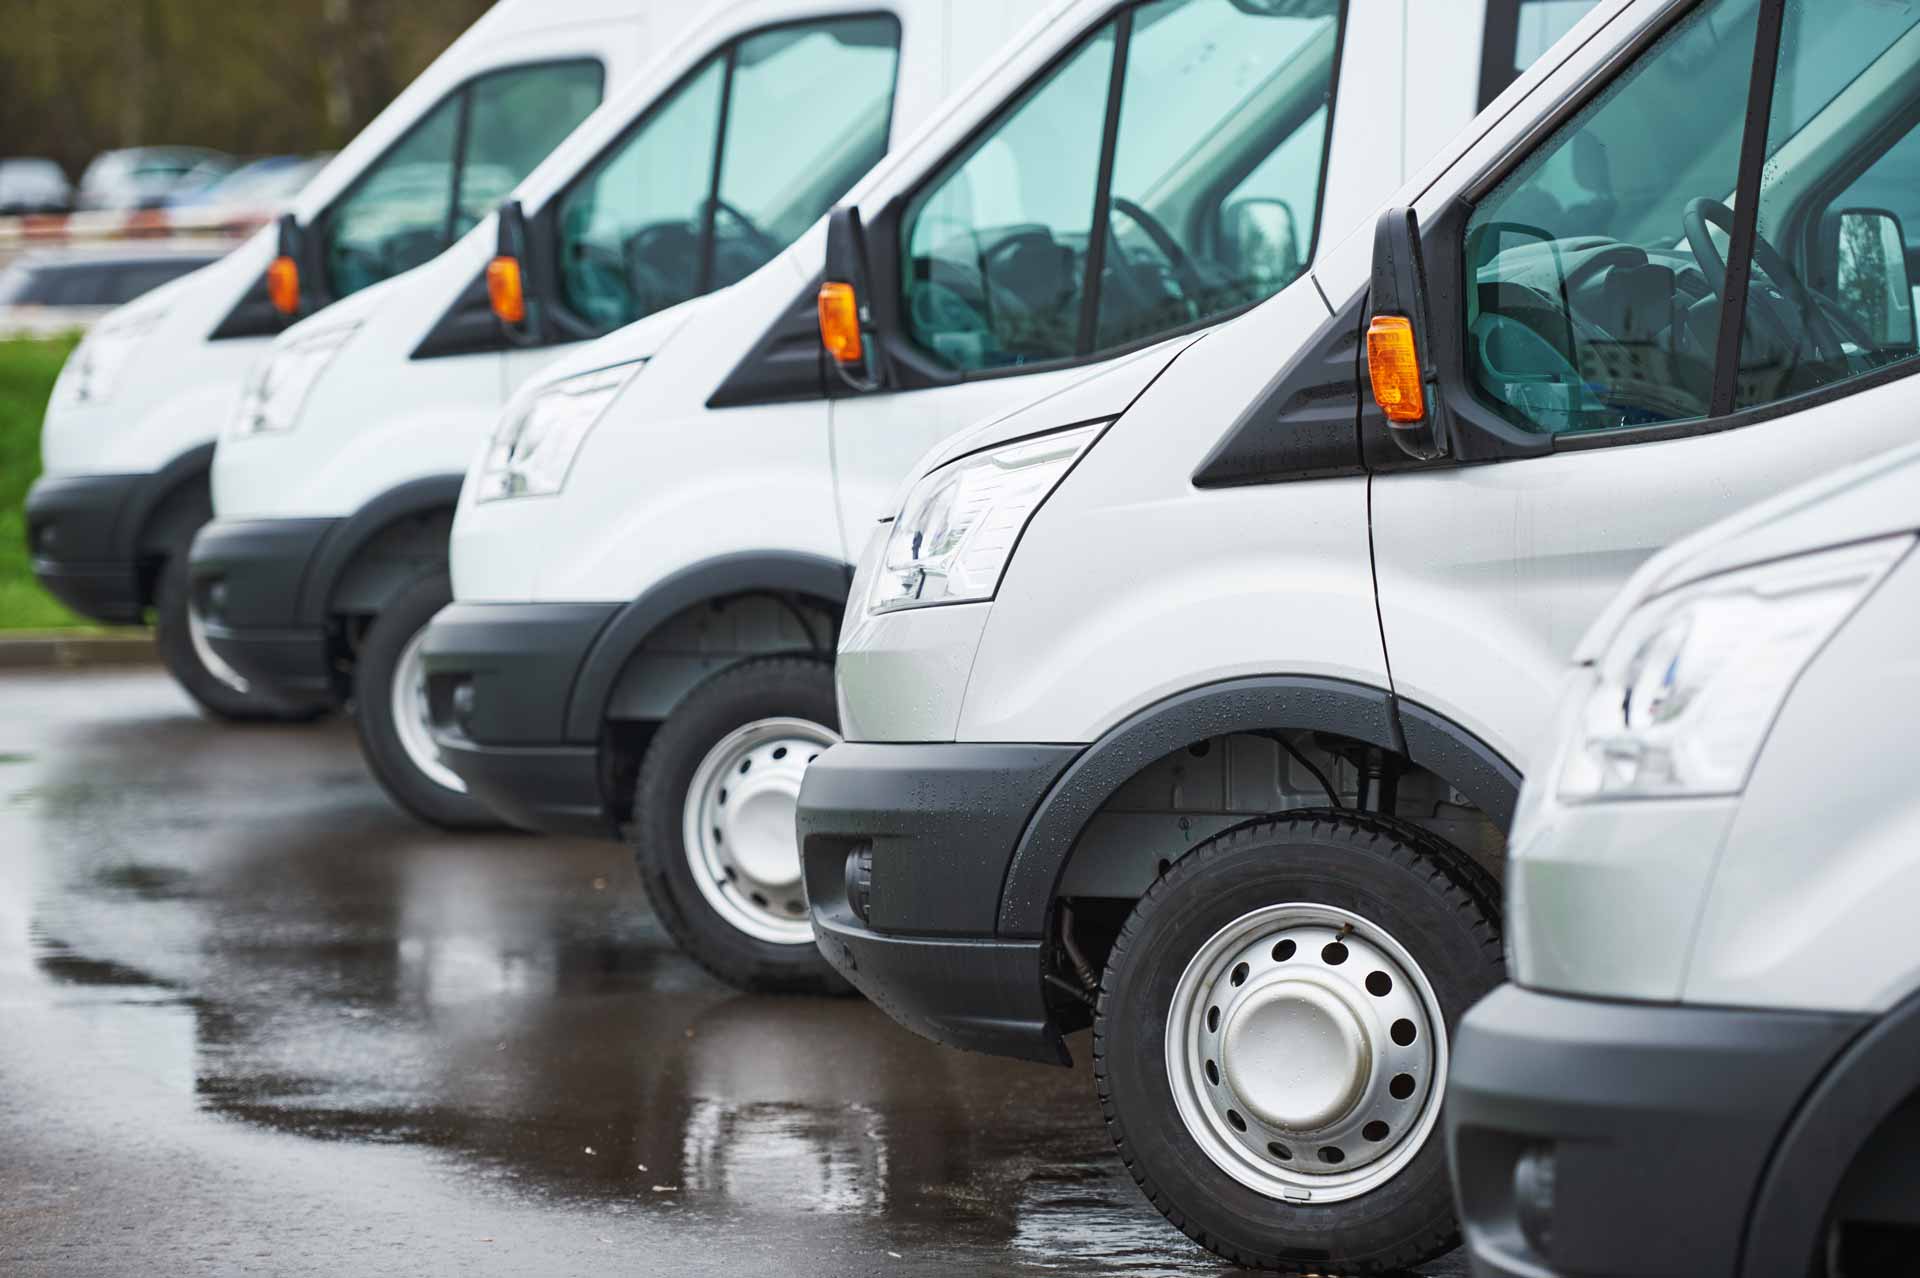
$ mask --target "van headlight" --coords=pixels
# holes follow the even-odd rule
[[[135,350],[159,325],[166,315],[164,309],[149,308],[143,311],[109,318],[94,327],[82,341],[63,369],[60,378],[64,395],[77,405],[97,404],[109,399]]]
[[[254,364],[243,386],[239,406],[230,432],[233,437],[243,439],[260,435],[284,433],[294,428],[307,398],[320,375],[359,328],[358,322],[334,325],[293,339],[280,339],[268,353]]]
[[[1736,794],[1742,790],[1772,723],[1803,669],[1911,545],[1913,539],[1901,535],[1715,576],[1652,599],[1630,613],[1603,653],[1582,707],[1569,707],[1571,726],[1558,773],[1558,793],[1562,801]]]
[[[1101,423],[1057,432],[993,448],[962,458],[926,475],[914,486],[890,533],[869,598],[870,609],[875,612],[990,598],[1025,524],[1106,424]]]
[[[491,439],[478,478],[475,501],[482,502],[515,497],[558,494],[563,487],[572,464],[587,435],[620,392],[647,362],[639,360],[567,378],[543,387],[520,406],[504,414]]]

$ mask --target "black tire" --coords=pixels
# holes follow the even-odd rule
[[[697,886],[682,827],[684,808],[699,765],[724,737],[749,723],[773,717],[795,717],[839,731],[832,664],[806,656],[751,659],[716,673],[691,691],[653,736],[639,770],[628,837],[643,885],[659,919],[680,947],[718,979],[745,992],[844,995],[852,990],[813,944],[780,944],[746,934],[725,920]]]
[[[1355,1198],[1316,1205],[1282,1202],[1250,1188],[1222,1171],[1192,1137],[1176,1108],[1165,1062],[1167,1023],[1175,986],[1190,960],[1225,926],[1263,905],[1300,901],[1335,906],[1366,918],[1393,935],[1420,965],[1439,1001],[1449,1036],[1466,1010],[1504,978],[1498,899],[1491,877],[1446,842],[1407,823],[1365,814],[1313,809],[1258,821],[1222,833],[1186,853],[1141,899],[1116,940],[1103,978],[1094,1029],[1095,1083],[1110,1134],[1135,1180],[1152,1204],[1194,1241],[1238,1265],[1291,1272],[1385,1273],[1417,1265],[1457,1246],[1459,1239],[1443,1141],[1437,1124],[1412,1159],[1389,1181]]]
[[[354,668],[354,718],[363,755],[379,784],[399,806],[426,823],[448,830],[480,830],[500,827],[503,823],[471,795],[448,788],[420,769],[402,743],[393,713],[392,688],[406,646],[452,598],[448,575],[435,573],[411,583],[376,616],[363,639]]]
[[[184,544],[165,560],[157,581],[155,607],[155,643],[160,656],[169,673],[208,716],[231,723],[293,723],[310,721],[326,711],[325,705],[284,699],[254,686],[242,691],[208,669],[193,641],[189,613],[188,552]]]

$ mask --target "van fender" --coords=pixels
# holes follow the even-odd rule
[[[594,640],[579,668],[568,702],[564,739],[587,744],[598,740],[605,708],[629,660],[662,623],[704,600],[754,593],[796,594],[817,597],[843,609],[850,590],[852,570],[845,562],[811,554],[786,551],[749,551],[718,556],[679,569],[614,614]]]
[[[997,932],[1002,937],[1041,938],[1074,844],[1089,821],[1125,783],[1150,764],[1181,747],[1209,737],[1256,731],[1318,731],[1346,737],[1399,753],[1453,785],[1504,828],[1511,820],[1521,775],[1485,743],[1444,717],[1397,699],[1387,689],[1352,681],[1314,676],[1261,676],[1228,680],[1188,690],[1141,709],[1091,745],[1061,775],[1035,810],[1011,858],[1002,890]]]

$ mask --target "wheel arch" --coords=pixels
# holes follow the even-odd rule
[[[142,605],[152,605],[158,576],[152,565],[172,552],[182,534],[190,534],[212,517],[211,470],[215,444],[210,442],[180,453],[157,472],[151,482],[141,485],[129,505],[118,517],[114,534],[126,560],[141,565],[140,586]]]
[[[1823,1243],[1830,1210],[1856,1164],[1895,1117],[1916,1102],[1915,1060],[1920,1060],[1920,992],[1907,997],[1845,1047],[1805,1097],[1774,1149],[1748,1215],[1739,1272],[1746,1278],[1805,1272],[1792,1264],[1794,1257],[1814,1257]],[[1920,1147],[1896,1150],[1910,1186]]]
[[[367,602],[419,575],[424,566],[418,557],[402,557],[375,565],[368,555],[411,521],[432,520],[443,515],[450,521],[465,477],[459,474],[441,474],[412,480],[380,494],[328,532],[307,569],[300,591],[299,618],[306,625],[324,626],[345,589]],[[440,537],[437,548],[439,562],[444,568],[448,554],[445,537]],[[421,545],[432,547],[430,535]],[[433,553],[429,549],[417,552],[421,555]]]
[[[1207,739],[1239,733],[1294,731],[1326,734],[1382,749],[1432,773],[1462,793],[1504,831],[1511,822],[1521,774],[1486,743],[1441,714],[1395,698],[1389,690],[1360,682],[1315,676],[1269,675],[1226,680],[1177,693],[1135,713],[1082,752],[1051,787],[1031,816],[1015,848],[1002,889],[997,932],[1006,937],[1039,938],[1048,935],[1053,906],[1080,837],[1092,820],[1132,778],[1173,752]]]
[[[814,599],[837,614],[845,608],[852,572],[844,562],[813,554],[789,551],[735,552],[706,559],[679,569],[615,613],[596,636],[583,659],[568,699],[565,727],[566,740],[596,741],[617,684],[651,637],[673,619],[700,605],[753,594]]]

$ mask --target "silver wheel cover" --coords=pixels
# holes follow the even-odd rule
[[[1235,920],[1202,946],[1178,979],[1168,1014],[1165,1061],[1174,1101],[1188,1132],[1217,1166],[1245,1186],[1277,1200],[1322,1203],[1350,1199],[1375,1189],[1399,1173],[1422,1148],[1437,1122],[1447,1065],[1444,1018],[1431,985],[1409,953],[1386,931],[1348,911],[1312,902],[1267,906]]]
[[[813,935],[806,905],[795,822],[800,785],[808,763],[840,738],[821,724],[797,718],[770,718],[749,723],[723,737],[700,762],[688,788],[683,811],[683,843],[693,878],[710,907],[731,927],[756,939],[782,945],[812,944]]]
[[[390,691],[390,707],[396,734],[409,761],[417,771],[438,787],[463,796],[467,792],[464,781],[441,760],[432,735],[426,675],[421,655],[427,628],[423,626],[408,639],[396,666]]]

